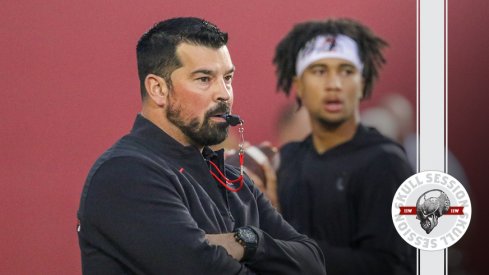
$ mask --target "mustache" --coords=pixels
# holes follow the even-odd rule
[[[220,102],[214,107],[207,111],[205,117],[208,118],[221,114],[226,114],[230,113],[230,107],[228,103]]]

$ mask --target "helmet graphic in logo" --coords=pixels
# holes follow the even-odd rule
[[[450,205],[450,201],[447,195],[442,191],[438,189],[433,189],[422,194],[418,199],[416,205],[416,211],[417,215],[416,217],[420,222],[421,226],[425,231],[428,234],[437,226],[438,222],[438,218],[447,213],[449,209]]]

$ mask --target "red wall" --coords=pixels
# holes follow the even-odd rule
[[[262,1],[258,0],[240,1],[70,1],[52,0],[48,1],[3,1],[0,13],[0,55],[2,94],[0,134],[0,185],[2,197],[0,201],[0,274],[81,274],[80,260],[75,228],[79,196],[88,169],[99,154],[129,129],[140,106],[135,57],[135,46],[139,36],[155,22],[174,16],[198,16],[212,21],[230,34],[230,51],[237,70],[235,82],[235,109],[246,121],[246,138],[252,142],[275,139],[273,126],[279,107],[291,100],[275,92],[275,78],[271,60],[275,44],[298,21],[323,18],[327,16],[348,16],[362,20],[392,45],[387,52],[388,63],[383,71],[370,104],[385,92],[398,92],[406,95],[411,102],[416,102],[416,1],[397,0],[319,1]],[[483,84],[488,56],[483,49],[487,48],[488,40],[483,22],[483,12],[489,6],[482,0],[476,0],[469,6],[450,0],[449,15],[449,144],[465,166],[476,196],[488,190],[481,178],[487,162],[482,157],[484,120],[482,103],[489,99]],[[479,231],[473,225],[467,234],[475,236]]]
[[[484,202],[489,194],[489,187],[487,179],[489,168],[488,124],[489,114],[488,108],[489,94],[487,87],[489,58],[487,50],[489,46],[489,39],[488,32],[489,20],[487,16],[489,9],[489,2],[482,0],[459,1],[453,0],[449,2],[448,15],[448,145],[461,162],[465,169],[470,183],[470,192],[473,210],[471,225],[459,245],[465,253],[464,258],[465,265],[476,274],[486,274],[487,256],[485,251],[489,242],[488,233],[489,229],[487,215]]]

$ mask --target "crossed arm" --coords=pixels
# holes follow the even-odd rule
[[[234,235],[233,233],[225,233],[221,234],[206,234],[205,237],[211,246],[212,245],[222,246],[227,252],[231,257],[238,261],[241,261],[243,257],[244,253],[244,247],[235,240]]]

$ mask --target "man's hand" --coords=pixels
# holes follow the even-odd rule
[[[234,237],[234,233],[226,233],[222,234],[206,234],[205,236],[209,244],[221,246],[225,248],[228,254],[238,261],[241,261],[244,255],[244,247],[236,241]]]

